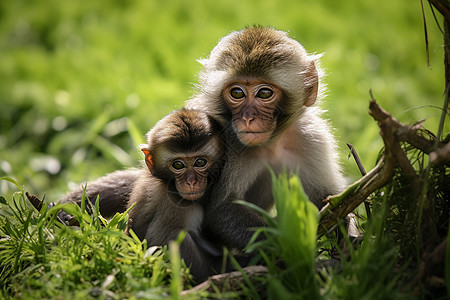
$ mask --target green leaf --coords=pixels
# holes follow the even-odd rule
[[[133,162],[129,154],[121,148],[118,146],[110,142],[110,141],[99,135],[94,139],[93,144],[105,157],[110,158],[116,161],[121,165],[126,166],[132,166]]]
[[[145,143],[145,139],[143,138],[144,134],[141,133],[135,123],[129,118],[125,119],[127,120],[128,132],[130,135],[134,145],[139,145]]]
[[[266,219],[270,226],[274,226],[275,225],[275,221],[272,217],[267,211],[256,205],[250,202],[245,201],[241,200],[237,200],[233,202],[247,207],[257,212],[263,216]]]
[[[17,181],[10,177],[0,177],[0,181],[3,180],[4,180],[8,181],[12,183],[23,193],[24,191],[22,187],[22,186],[19,185]]]
[[[170,241],[169,243],[170,263],[171,261],[172,274],[170,284],[170,288],[172,299],[178,299],[180,298],[180,294],[182,290],[181,273],[181,260],[179,250],[179,245],[178,243],[174,241]]]

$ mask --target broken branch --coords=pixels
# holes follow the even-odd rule
[[[402,148],[400,143],[405,141],[427,154],[434,150],[435,138],[428,139],[421,135],[419,129],[420,125],[404,125],[397,120],[377,103],[372,97],[369,107],[369,113],[378,123],[383,141],[385,145],[385,150],[382,157],[374,168],[340,194],[328,197],[327,203],[319,213],[319,222],[318,235],[320,236],[327,233],[339,220],[344,218],[359,205],[366,200],[368,196],[389,182],[393,175],[394,168],[398,165],[409,178],[413,187],[419,187],[419,179],[415,171]]]

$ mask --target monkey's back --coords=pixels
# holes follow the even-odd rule
[[[64,203],[70,202],[79,204],[82,198],[84,187],[86,185],[86,195],[93,204],[99,196],[100,212],[104,217],[112,217],[116,212],[125,212],[133,188],[142,171],[137,169],[126,170],[116,171],[106,175],[86,184],[81,185],[64,196],[63,197],[61,202]]]

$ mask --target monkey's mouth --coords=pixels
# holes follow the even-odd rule
[[[271,131],[241,131],[237,134],[262,134],[271,133]]]
[[[204,192],[202,191],[198,192],[193,192],[187,193],[181,192],[179,193],[182,198],[186,200],[193,201],[195,201],[199,199],[203,196]]]
[[[266,142],[270,138],[272,131],[239,131],[238,136],[239,140],[244,144],[248,145],[253,146],[259,145]]]

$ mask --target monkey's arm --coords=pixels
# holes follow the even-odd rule
[[[237,200],[230,197],[227,201],[219,205],[211,207],[206,211],[204,222],[205,230],[208,235],[211,235],[212,239],[230,248],[236,248],[240,250],[244,249],[254,233],[253,229],[267,226],[267,224],[263,218],[256,212],[240,204],[235,203],[232,201]],[[259,235],[258,240],[265,238]]]
[[[192,274],[197,282],[201,282],[206,281],[207,277],[220,272],[221,265],[222,261],[222,257],[221,253],[214,249],[215,254],[205,250],[204,246],[207,242],[202,238],[195,232],[189,230],[186,235],[183,241],[180,246],[180,255],[184,260],[187,266],[189,266]]]
[[[283,133],[277,145],[276,152],[276,159],[271,162],[271,166],[278,172],[291,171],[299,175],[303,187],[310,200],[320,209],[324,205],[323,201],[327,196],[339,193],[344,189],[347,183],[342,171],[339,161],[340,161],[335,138],[332,134],[328,122],[320,117],[321,112],[320,108],[312,107],[305,110],[300,119]]]
[[[117,171],[109,174],[87,183],[86,188],[86,195],[93,204],[99,195],[99,201],[100,213],[105,217],[111,217],[117,212],[124,212],[126,208],[133,187],[141,172],[141,170],[130,169],[130,170]],[[62,199],[63,203],[67,202],[80,203],[83,193],[83,185],[66,194]]]

